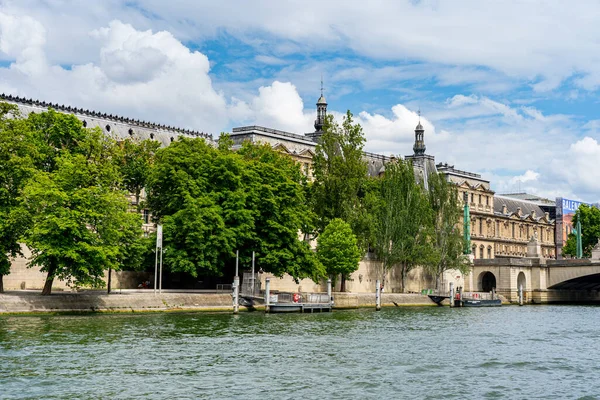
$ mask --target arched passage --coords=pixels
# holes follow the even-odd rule
[[[522,285],[524,292],[526,289],[526,278],[524,272],[520,272],[518,275],[517,280],[517,288],[518,290],[521,286]]]
[[[495,275],[491,272],[487,271],[480,273],[478,281],[479,285],[479,290],[484,292],[488,292],[496,288],[496,280]]]

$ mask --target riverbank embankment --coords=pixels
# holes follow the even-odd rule
[[[108,294],[100,291],[68,292],[60,292],[45,296],[36,291],[10,291],[0,295],[0,314],[86,312],[142,312],[165,311],[232,311],[232,298],[230,293],[198,292],[166,292],[154,294],[152,290],[146,291],[134,291]],[[334,293],[334,307],[339,309],[352,308],[375,307],[375,293]],[[427,306],[434,305],[427,296],[416,294],[382,294],[382,306]],[[248,310],[244,307],[240,307],[241,311]]]

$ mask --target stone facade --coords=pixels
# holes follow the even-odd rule
[[[538,238],[541,248],[541,255],[546,258],[555,258],[554,222],[547,213],[535,202],[497,195],[491,190],[489,181],[482,179],[480,175],[456,169],[452,166],[447,164],[437,164],[437,170],[446,176],[448,180],[456,185],[458,189],[459,198],[464,206],[464,195],[468,198],[471,220],[471,243],[472,253],[475,259],[492,259],[498,257],[527,257],[527,243],[534,236]],[[462,219],[460,225],[462,230]]]

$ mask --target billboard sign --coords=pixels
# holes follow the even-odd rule
[[[557,249],[556,256],[561,259],[562,248],[566,243],[568,236],[574,229],[572,220],[579,206],[583,204],[590,205],[587,203],[559,197],[556,200],[556,214],[555,237],[555,241]]]

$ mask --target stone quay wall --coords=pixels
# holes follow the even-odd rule
[[[10,291],[0,295],[0,314],[7,313],[98,312],[141,312],[164,311],[198,311],[233,312],[233,306],[231,293],[164,293],[154,295],[152,290],[141,291],[105,294],[105,292],[93,291],[77,293],[73,292],[64,292],[54,293],[49,296],[41,296],[39,292],[27,291]],[[375,293],[334,293],[334,308],[339,309],[370,307],[375,308]],[[382,306],[436,306],[427,296],[413,294],[401,294],[383,293],[382,298]],[[248,311],[247,307],[240,307],[240,311]],[[255,308],[261,310],[263,306],[259,305]]]

